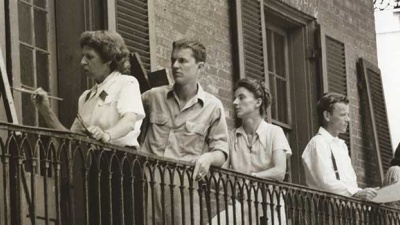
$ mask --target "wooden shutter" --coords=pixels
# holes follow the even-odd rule
[[[265,79],[265,59],[264,55],[265,47],[263,43],[265,42],[263,32],[264,32],[263,21],[262,1],[256,0],[237,0],[237,12],[239,12],[238,19],[238,30],[241,34],[238,35],[239,41],[239,48],[243,48],[239,50],[239,55],[240,59],[243,63],[244,68],[240,71],[242,71],[241,77],[246,77],[263,80]]]
[[[347,87],[346,62],[345,55],[345,48],[344,43],[338,41],[326,35],[326,55],[327,63],[328,85],[328,89],[330,92],[334,92],[348,96]],[[338,136],[345,141],[349,149],[351,148],[350,141],[350,123],[346,132]]]
[[[117,32],[119,32],[124,39],[130,51],[139,53],[143,65],[147,72],[150,72],[151,65],[150,60],[150,48],[149,25],[149,13],[147,0],[117,0],[116,5],[116,12]]]
[[[385,99],[384,95],[380,70],[375,66],[367,61],[361,58],[358,63],[359,78],[359,82],[361,90],[367,98],[367,105],[363,107],[368,107],[369,114],[373,130],[373,136],[374,146],[377,152],[378,166],[379,166],[381,178],[383,177],[383,171],[387,171],[390,166],[390,162],[393,155],[392,150],[391,140],[388,123]]]

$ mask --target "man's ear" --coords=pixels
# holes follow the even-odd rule
[[[197,63],[198,69],[202,69],[204,66],[204,62],[199,62]]]
[[[256,105],[257,107],[261,107],[262,101],[261,97],[260,99],[259,97],[256,101]]]
[[[324,120],[326,121],[330,121],[330,113],[329,112],[325,110],[323,113]]]

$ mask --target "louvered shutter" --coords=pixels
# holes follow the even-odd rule
[[[151,65],[150,62],[150,49],[149,26],[148,5],[147,0],[117,0],[116,5],[116,12],[117,32],[119,32],[124,39],[130,51],[139,53],[143,65],[147,72],[150,72]]]
[[[265,69],[264,58],[263,33],[262,14],[260,5],[260,1],[256,0],[241,0],[242,19],[243,41],[244,62],[244,66],[245,76],[251,78],[255,79],[264,80]]]
[[[324,90],[324,92],[333,92],[345,95],[347,96],[348,92],[347,91],[347,82],[346,67],[345,48],[344,43],[336,40],[328,36],[325,36],[326,66],[326,74],[327,90]],[[349,131],[350,127],[350,123],[346,132],[338,136],[345,141],[350,150],[350,135]]]
[[[390,166],[390,162],[393,156],[392,149],[391,140],[388,123],[385,99],[383,91],[382,80],[380,70],[375,66],[364,59],[360,59],[358,64],[359,74],[359,78],[361,81],[362,92],[364,92],[364,96],[367,96],[367,105],[370,116],[372,124],[373,131],[375,144],[374,146],[377,152],[378,163],[381,170],[381,176],[383,176],[383,171],[387,171]]]

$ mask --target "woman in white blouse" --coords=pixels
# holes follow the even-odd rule
[[[94,79],[96,83],[92,88],[83,92],[78,101],[78,110],[76,118],[71,127],[72,132],[85,134],[103,142],[123,146],[140,147],[137,140],[144,113],[138,81],[134,77],[121,74],[129,68],[129,51],[126,46],[123,39],[118,33],[111,31],[87,31],[82,34],[80,40],[80,44],[82,51],[81,65],[84,71],[87,76]],[[47,94],[42,88],[38,88],[32,96],[32,101],[42,116],[49,127],[60,130],[68,130],[60,122],[55,114],[50,107]]]
[[[237,117],[241,119],[242,123],[240,127],[233,130],[230,134],[230,152],[229,157],[224,167],[240,172],[261,178],[283,181],[286,170],[286,160],[291,154],[291,150],[283,130],[278,126],[269,123],[264,120],[268,108],[271,102],[271,96],[263,82],[250,80],[245,78],[238,81],[234,96],[234,107]],[[267,215],[263,215],[264,213],[261,206],[261,193],[258,193],[258,218],[256,218],[255,207],[250,208],[252,212],[251,218],[252,224],[256,224],[256,220],[263,220],[268,219],[268,224],[282,224],[286,224],[283,198],[273,198],[274,210],[274,217],[271,213],[270,206],[267,206]],[[236,201],[236,221],[242,222],[241,208],[243,203],[244,208],[243,215],[245,224],[250,224],[248,205],[247,198],[245,195],[242,204]],[[232,207],[228,207],[230,222],[233,222]],[[252,201],[251,205],[254,206],[255,197],[254,192],[250,197]],[[225,222],[225,215],[223,211],[219,216]],[[215,217],[212,224],[216,224],[216,219]],[[278,216],[278,204],[280,207]],[[281,218],[279,223],[277,217]],[[271,200],[267,199],[268,204]]]

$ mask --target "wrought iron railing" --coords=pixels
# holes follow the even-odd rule
[[[373,0],[374,6],[374,10],[377,11],[384,10],[399,9],[400,7],[400,0]]]
[[[0,173],[0,224],[133,224],[154,224],[148,219],[158,217],[160,224],[222,224],[327,224],[400,224],[400,212],[387,206],[366,202],[314,190],[298,185],[270,181],[223,169],[212,168],[207,178],[201,181],[192,181],[193,164],[173,160],[154,157],[125,148],[102,144],[83,136],[45,129],[0,123],[0,154],[1,158]]]

